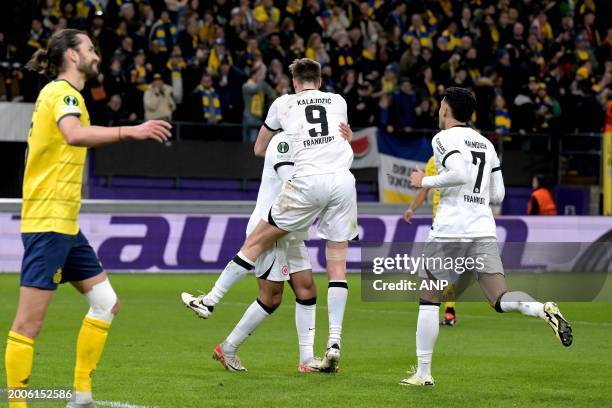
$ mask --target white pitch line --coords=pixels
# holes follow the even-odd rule
[[[125,402],[113,401],[95,401],[96,406],[102,406],[114,408],[158,408],[154,406],[149,406],[143,405],[133,404]],[[8,390],[5,388],[0,388],[0,394],[4,393]]]
[[[114,408],[155,408],[157,407],[151,406],[133,404],[125,402],[113,401],[97,401],[95,402],[97,406],[102,406]]]

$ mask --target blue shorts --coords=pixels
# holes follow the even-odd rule
[[[48,290],[56,290],[58,285],[65,282],[80,281],[96,276],[103,271],[101,264],[93,249],[83,234],[79,231],[76,235],[70,235],[53,232],[31,233],[22,233],[22,240],[24,247],[24,253],[21,272],[21,286],[32,287]]]

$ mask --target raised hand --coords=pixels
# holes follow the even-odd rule
[[[162,120],[150,120],[136,126],[129,127],[127,136],[135,140],[145,140],[150,139],[162,143],[168,140],[171,136],[170,130],[173,126],[169,123]]]

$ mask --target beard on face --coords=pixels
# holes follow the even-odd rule
[[[84,74],[87,80],[93,79],[94,78],[99,74],[99,62],[93,61],[86,62],[82,58],[81,61],[77,67],[78,71]]]

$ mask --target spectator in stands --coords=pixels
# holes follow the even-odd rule
[[[437,129],[438,125],[436,116],[436,112],[431,107],[430,99],[426,98],[421,100],[420,105],[416,107],[415,112],[416,113],[415,126],[416,129],[426,129],[433,130]]]
[[[326,50],[321,37],[318,33],[312,33],[308,39],[305,55],[308,58],[318,61],[322,66],[331,62],[330,57]]]
[[[603,104],[611,84],[603,82],[612,44],[612,29],[602,1],[515,0],[458,2],[447,0],[416,2],[408,1],[290,0],[285,2],[237,0],[157,0],[150,2],[49,0],[26,16],[14,16],[15,24],[2,26],[5,40],[0,40],[0,74],[4,79],[0,92],[7,99],[33,99],[41,84],[19,68],[51,33],[61,27],[80,28],[88,30],[101,52],[106,95],[121,94],[126,106],[142,105],[142,95],[133,90],[138,86],[144,89],[141,72],[134,86],[123,86],[122,76],[130,80],[132,67],[139,65],[133,51],[144,50],[148,76],[153,72],[164,73],[172,82],[175,99],[180,100],[180,84],[190,92],[197,87],[205,70],[210,72],[225,109],[225,98],[231,95],[233,115],[224,113],[224,120],[242,121],[242,71],[249,73],[256,62],[263,58],[269,66],[274,58],[280,61],[284,72],[275,72],[273,84],[282,94],[288,88],[280,85],[287,66],[293,59],[306,56],[317,59],[323,64],[326,88],[339,92],[348,84],[342,80],[346,72],[354,70],[355,83],[352,87],[356,96],[357,84],[368,81],[372,84],[375,112],[389,82],[383,73],[388,64],[400,65],[399,76],[412,77],[418,97],[430,99],[431,108],[436,110],[441,95],[436,90],[455,84],[472,87],[477,95],[477,126],[484,131],[495,129],[491,112],[495,95],[502,95],[512,116],[512,131],[531,132],[542,128],[542,116],[536,117],[537,98],[537,92],[526,92],[530,76],[535,77],[534,83],[547,83],[547,97],[557,102],[562,111],[578,113],[559,117],[559,128],[566,130],[602,130]],[[178,108],[178,117],[193,110],[191,98],[183,97],[183,105]],[[222,71],[224,65],[240,80],[234,85]],[[179,45],[182,60],[172,57]],[[397,111],[397,104],[390,103],[389,108]],[[140,120],[143,116],[143,109],[137,109]]]
[[[176,104],[172,96],[172,87],[164,83],[162,75],[159,73],[153,74],[153,81],[144,94],[144,102],[145,120],[156,119],[171,121],[172,115],[176,108]]]
[[[205,73],[202,77],[201,81],[192,94],[192,106],[197,107],[194,111],[192,119],[195,121],[200,121],[209,124],[217,124],[223,120],[221,101],[218,93],[213,86],[213,78],[209,73]]]
[[[498,134],[503,135],[509,135],[511,127],[512,124],[509,112],[506,106],[506,102],[503,96],[498,94],[495,98],[494,113],[494,119],[495,129]]]
[[[161,11],[160,18],[152,27],[150,33],[150,42],[155,40],[159,41],[162,52],[169,52],[174,44],[176,44],[178,32],[177,27],[172,21],[168,10],[165,9]],[[124,5],[130,4],[128,2]]]
[[[222,61],[226,61],[230,64],[232,64],[233,60],[230,53],[228,51],[225,46],[225,40],[220,37],[215,39],[214,46],[209,55],[208,60],[207,71],[216,78],[219,74],[219,69],[221,65]]]
[[[187,66],[187,64],[182,56],[182,52],[180,46],[174,46],[166,67],[170,74],[171,85],[172,89],[172,95],[177,105],[183,104],[184,87],[183,74]]]
[[[545,83],[537,83],[537,91],[535,99],[535,106],[537,118],[537,132],[545,133],[557,123],[553,123],[561,114],[561,109],[558,101],[548,95],[547,88]]]
[[[277,96],[274,91],[265,81],[267,69],[261,60],[254,63],[248,79],[242,88],[244,104],[243,121],[243,141],[251,142],[255,141],[259,130],[263,122],[266,105],[266,98],[271,100]]]
[[[530,215],[557,215],[557,209],[553,194],[551,190],[552,184],[549,179],[541,174],[533,176],[532,185],[533,190],[529,199],[527,214]]]
[[[363,82],[357,86],[357,94],[355,99],[351,101],[351,105],[348,105],[348,116],[350,119],[352,124],[355,128],[359,128],[371,126],[374,122],[376,101],[372,98],[373,88],[372,84],[369,82]]]
[[[218,91],[221,103],[223,116],[225,121],[233,123],[240,123],[242,120],[242,109],[243,105],[242,98],[242,86],[247,78],[246,74],[236,66],[225,61],[221,64],[218,82],[216,88]]]
[[[399,83],[399,88],[393,94],[393,105],[395,108],[395,114],[397,118],[397,129],[398,135],[402,133],[405,134],[409,133],[416,126],[416,108],[418,105],[418,98],[414,90],[410,79],[406,77],[401,77]]]
[[[124,72],[121,67],[121,62],[116,58],[112,58],[109,68],[105,73],[105,79],[104,84],[107,95],[118,95],[125,96],[128,81],[127,80]]]
[[[130,79],[127,93],[127,97],[129,104],[134,106],[135,111],[141,116],[143,111],[143,99],[144,93],[148,88],[149,76],[152,70],[152,66],[146,62],[146,55],[145,51],[141,49],[136,52],[133,59],[133,64],[131,65],[129,70],[130,74]]]
[[[123,102],[121,97],[119,94],[115,94],[110,97],[109,101],[106,106],[104,111],[102,123],[106,126],[114,126],[123,121],[129,120],[132,121],[137,119],[136,113],[128,113],[123,107]]]

